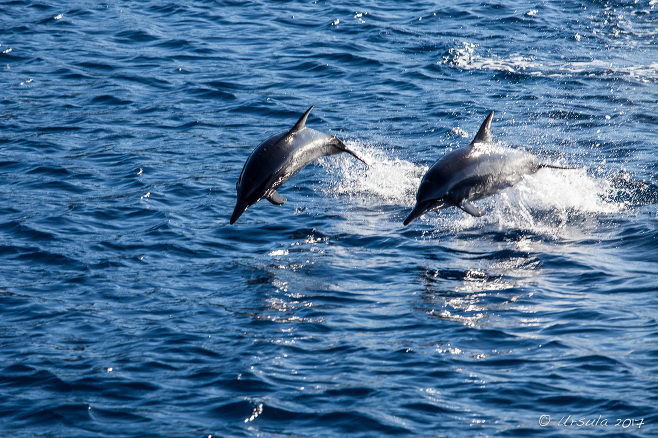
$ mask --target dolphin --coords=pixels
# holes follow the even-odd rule
[[[301,117],[291,130],[273,136],[263,142],[255,148],[245,163],[236,185],[237,193],[237,202],[229,224],[234,224],[247,208],[264,198],[276,205],[283,205],[287,200],[275,191],[286,181],[312,162],[321,157],[347,152],[366,164],[358,155],[349,149],[341,140],[334,136],[314,130],[305,126],[306,121],[313,107],[312,105]]]
[[[471,202],[490,196],[519,182],[525,175],[532,174],[543,168],[569,169],[564,167],[540,163],[537,157],[523,150],[504,148],[492,143],[490,127],[493,116],[493,110],[486,118],[470,145],[455,150],[445,155],[435,162],[423,177],[416,195],[416,205],[403,223],[405,226],[425,213],[452,206],[456,206],[472,216],[481,217],[484,213]]]

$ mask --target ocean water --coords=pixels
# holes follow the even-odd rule
[[[11,437],[365,437],[398,436],[457,437],[658,436],[658,1],[503,2],[367,1],[183,1],[104,2],[13,0],[0,3],[0,432]],[[578,168],[573,170],[545,169],[477,205],[488,214],[476,219],[453,207],[403,226],[424,171],[446,152],[468,144],[491,109],[493,137],[500,146],[529,150],[544,162]],[[231,227],[236,182],[250,150],[270,136],[289,129],[309,106],[315,105],[306,126],[337,135],[372,164],[367,168],[347,154],[319,159],[282,186],[283,207],[259,201]]]

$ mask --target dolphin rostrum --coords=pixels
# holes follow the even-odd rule
[[[291,130],[271,137],[256,147],[246,161],[236,185],[237,193],[237,201],[234,211],[230,220],[230,224],[234,224],[247,208],[264,198],[276,205],[283,205],[287,200],[275,191],[286,181],[312,162],[321,157],[346,152],[363,161],[340,140],[334,136],[314,130],[305,126],[306,121],[313,107],[312,105],[301,117]]]
[[[567,169],[565,168],[541,163],[535,156],[522,150],[505,148],[492,144],[490,126],[493,115],[493,110],[486,118],[474,139],[469,146],[457,149],[447,154],[434,163],[424,176],[416,194],[417,205],[403,222],[405,226],[425,213],[452,206],[456,206],[472,216],[479,217],[485,214],[471,202],[490,196],[519,182],[525,175],[534,173],[543,168]]]

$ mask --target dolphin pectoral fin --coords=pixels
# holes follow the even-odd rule
[[[488,143],[492,141],[490,126],[493,116],[494,112],[492,110],[481,126],[477,134],[471,143],[471,147],[472,146],[477,143]]]
[[[301,130],[305,128],[305,124],[308,117],[310,113],[314,106],[311,106],[301,117],[290,131],[290,133],[293,133]]]
[[[276,191],[272,191],[266,198],[268,201],[275,205],[283,205],[287,200],[287,199],[278,194]]]
[[[463,202],[457,205],[457,207],[458,207],[467,213],[475,217],[482,217],[485,213],[478,209],[475,205],[468,201],[463,201]]]

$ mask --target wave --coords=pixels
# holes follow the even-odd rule
[[[477,53],[478,44],[463,42],[460,46],[450,48],[442,57],[438,64],[446,65],[464,70],[489,70],[512,73],[520,73],[530,69],[534,70],[528,74],[540,76],[542,73],[538,69],[541,67],[541,63],[536,62],[536,58],[517,54],[504,58],[493,55],[487,58]]]
[[[535,56],[529,56],[518,53],[507,56],[500,56],[495,54],[485,55],[480,53],[478,44],[463,41],[458,45],[449,49],[437,63],[462,70],[484,70],[540,77],[545,76],[618,76],[645,83],[658,83],[658,62],[640,63],[621,65],[602,60],[590,58],[584,59],[554,61],[550,59],[539,59]]]

